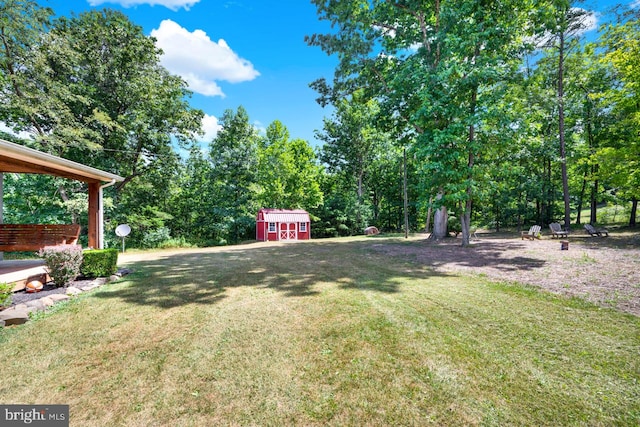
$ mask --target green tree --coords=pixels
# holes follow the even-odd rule
[[[153,39],[144,35],[142,28],[134,24],[122,13],[107,9],[102,11],[91,11],[72,18],[62,18],[56,21],[50,35],[51,43],[72,46],[74,62],[67,65],[59,55],[46,55],[57,81],[70,87],[74,97],[68,100],[60,100],[72,110],[80,129],[62,127],[52,130],[66,145],[67,156],[121,174],[125,179],[120,188],[152,168],[156,159],[173,154],[173,137],[179,142],[190,140],[200,130],[203,113],[190,107],[187,101],[190,94],[184,81],[170,73],[160,65],[160,50],[156,48]],[[91,136],[91,141],[77,137],[83,135]],[[77,141],[86,142],[79,145]]]
[[[319,46],[329,54],[337,54],[340,60],[332,85],[321,79],[312,85],[321,93],[323,102],[334,102],[350,94],[356,87],[365,88],[369,96],[380,99],[381,107],[399,135],[414,134],[416,147],[414,151],[423,165],[425,182],[422,186],[428,195],[439,193],[438,205],[448,206],[460,213],[464,245],[468,245],[471,210],[476,186],[476,163],[492,140],[485,123],[508,125],[498,120],[502,113],[500,100],[505,90],[504,82],[511,78],[520,66],[524,32],[531,27],[528,21],[533,6],[518,1],[496,2],[455,1],[446,3],[417,1],[390,2],[378,1],[364,3],[357,1],[338,2],[315,0],[320,17],[330,21],[338,31],[334,34],[316,35],[306,38],[309,44]]]
[[[319,179],[322,172],[312,148],[305,140],[299,139],[290,140],[288,130],[280,121],[276,120],[267,127],[266,136],[263,140],[259,152],[259,160],[257,181],[260,187],[258,201],[262,207],[285,208],[301,208],[308,209],[317,207],[322,201],[322,194],[319,184]]]
[[[184,161],[175,180],[172,193],[171,210],[172,218],[169,222],[170,227],[177,237],[182,237],[196,244],[207,246],[220,243],[221,240],[229,237],[218,235],[215,226],[215,219],[212,214],[212,210],[216,203],[215,187],[212,183],[212,176],[211,163],[208,156],[199,145],[193,144],[189,152],[189,156]]]
[[[210,158],[212,166],[211,180],[216,192],[215,204],[212,211],[221,235],[225,235],[230,241],[237,243],[243,238],[250,238],[255,225],[255,217],[258,207],[256,197],[257,192],[258,138],[256,130],[249,122],[249,117],[245,109],[241,105],[236,112],[230,109],[226,110],[220,120],[221,129],[210,145]]]
[[[605,51],[601,60],[604,64],[611,66],[612,77],[616,83],[607,91],[602,94],[611,107],[614,120],[609,127],[609,136],[607,142],[601,146],[597,153],[602,159],[602,175],[608,176],[615,184],[621,196],[632,201],[632,207],[629,224],[635,227],[638,200],[640,196],[640,165],[638,161],[640,157],[640,144],[638,140],[640,129],[640,47],[638,42],[640,35],[640,13],[636,10],[619,18],[617,22],[605,26],[601,44]]]
[[[40,110],[39,105],[44,102],[48,106],[52,106],[48,101],[46,94],[42,93],[43,85],[42,81],[50,78],[45,74],[38,75],[37,62],[38,52],[50,23],[53,12],[50,8],[41,8],[36,2],[27,0],[6,0],[0,3],[0,88],[2,95],[2,102],[0,102],[0,120],[18,131],[32,131],[43,136],[48,129],[42,127],[38,118]]]
[[[579,36],[586,27],[589,14],[586,10],[572,6],[572,2],[565,0],[552,1],[547,9],[542,12],[546,25],[547,32],[542,36],[546,38],[546,48],[553,49],[557,62],[556,72],[557,72],[556,86],[558,129],[559,160],[561,168],[564,208],[564,226],[566,230],[570,230],[571,218],[570,197],[567,158],[565,119],[565,74],[566,60],[570,50],[579,44]]]
[[[336,108],[331,119],[324,118],[323,129],[315,134],[324,143],[320,152],[320,158],[327,167],[329,172],[346,178],[344,189],[348,191],[355,191],[355,209],[356,217],[355,221],[359,229],[367,226],[370,220],[370,215],[364,213],[370,211],[371,203],[368,197],[368,190],[373,190],[367,184],[375,167],[374,160],[379,157],[383,146],[386,142],[388,137],[382,130],[377,128],[374,124],[380,111],[377,103],[373,100],[366,99],[363,91],[355,91],[351,97],[342,99],[336,102]]]

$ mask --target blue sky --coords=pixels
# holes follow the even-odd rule
[[[204,123],[207,133],[204,138],[208,143],[214,135],[218,119],[226,109],[236,109],[241,105],[246,109],[253,124],[262,130],[275,120],[280,120],[289,130],[292,138],[302,138],[315,145],[314,130],[322,128],[322,117],[330,115],[330,110],[321,108],[316,101],[317,95],[308,84],[320,77],[331,78],[337,60],[328,56],[318,48],[306,46],[304,36],[329,31],[329,23],[319,20],[314,6],[307,0],[256,1],[252,0],[40,0],[41,5],[51,7],[57,16],[76,14],[89,10],[115,9],[123,12],[148,35],[153,35],[165,54],[162,59],[163,65],[173,73],[180,75],[187,81],[194,94],[190,101],[192,106],[203,110],[207,116]]]
[[[322,129],[322,118],[331,114],[331,110],[322,108],[316,103],[317,93],[308,87],[310,82],[321,77],[331,78],[338,59],[328,56],[317,47],[309,47],[304,42],[304,36],[331,31],[329,24],[318,19],[315,7],[307,0],[40,0],[40,5],[52,7],[57,16],[74,14],[93,9],[111,8],[123,12],[147,34],[156,37],[158,46],[164,50],[163,64],[168,70],[183,77],[194,94],[190,101],[192,106],[202,109],[206,115],[203,125],[207,135],[202,140],[209,142],[219,127],[218,120],[226,109],[236,109],[241,105],[246,109],[253,124],[262,130],[274,120],[280,120],[289,130],[292,138],[302,138],[317,146],[313,131]],[[640,5],[640,0],[587,0],[582,7],[602,12],[616,3]],[[594,15],[592,29],[603,22],[604,15]]]

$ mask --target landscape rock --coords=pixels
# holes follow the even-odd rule
[[[111,282],[119,280],[121,277],[116,274],[109,276],[109,281]]]
[[[77,288],[73,286],[71,286],[67,288],[66,293],[67,295],[74,296],[79,294],[83,292],[82,290]]]
[[[367,235],[375,235],[379,234],[379,230],[374,226],[370,226],[364,229],[364,234]]]
[[[124,269],[120,269],[116,274],[119,274],[120,276],[124,276],[129,274],[133,271],[127,268],[122,268]]]
[[[68,295],[64,294],[53,294],[49,295],[49,298],[55,302],[63,301],[65,300],[69,300],[70,298]]]
[[[53,306],[55,303],[55,301],[48,296],[47,296],[40,299],[41,303],[47,308]]]
[[[94,280],[88,285],[92,289],[96,287],[100,286],[106,283],[108,279],[104,278],[98,278]]]
[[[14,325],[18,325],[26,323],[29,319],[29,313],[23,310],[18,310],[11,308],[0,312],[0,321],[4,321],[6,327],[7,326]]]
[[[5,326],[5,322],[4,320],[0,320],[0,328],[4,327]]]
[[[43,311],[48,307],[43,303],[42,298],[40,299],[32,300],[27,302],[26,304],[28,308],[30,308],[41,311]]]

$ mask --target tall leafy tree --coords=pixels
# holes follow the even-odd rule
[[[290,140],[287,128],[280,121],[276,120],[267,127],[266,136],[262,141],[259,151],[259,159],[257,180],[259,188],[258,201],[262,207],[285,208],[301,208],[308,209],[317,207],[322,201],[322,194],[319,183],[321,169],[317,162],[316,156],[312,148],[305,140],[299,139]]]
[[[346,187],[348,191],[355,190],[357,205],[355,211],[357,216],[356,221],[363,229],[369,219],[362,215],[368,202],[366,191],[366,182],[375,166],[374,161],[378,155],[382,146],[385,141],[386,135],[374,125],[376,117],[379,113],[379,107],[375,101],[365,99],[363,91],[355,91],[351,97],[342,99],[336,102],[336,109],[331,119],[324,119],[323,130],[316,133],[317,137],[324,142],[320,155],[321,160],[326,164],[330,173],[338,173],[347,178]]]
[[[127,222],[152,223],[157,212],[167,212],[162,206],[132,203],[131,210],[126,205],[138,195],[156,191],[150,202],[163,200],[166,193],[154,178],[166,171],[166,160],[175,156],[174,144],[186,142],[200,131],[202,112],[190,107],[187,100],[190,95],[185,82],[180,78],[172,75],[160,65],[160,50],[156,48],[153,39],[145,35],[141,27],[134,24],[123,14],[112,10],[92,11],[76,16],[61,18],[49,25],[50,10],[39,8],[33,1],[12,1],[2,3],[0,22],[4,36],[0,81],[3,93],[0,116],[15,128],[32,130],[35,136],[35,147],[57,155],[122,175],[126,180],[117,187],[121,195],[120,206],[123,212],[117,216],[125,221],[127,214],[138,216]],[[67,202],[75,199],[75,186],[58,188],[58,194]],[[139,206],[147,206],[146,214],[140,212]],[[132,194],[122,194],[131,185]]]
[[[169,223],[172,232],[178,237],[182,237],[194,243],[205,246],[218,243],[228,236],[221,236],[216,234],[215,219],[211,212],[216,203],[215,187],[211,181],[211,163],[208,156],[198,144],[193,144],[187,157],[179,169],[178,175],[175,181],[175,187],[172,192],[171,209],[172,218]]]
[[[233,242],[237,242],[244,238],[249,238],[255,226],[255,214],[258,208],[256,199],[257,189],[258,143],[259,138],[256,129],[250,124],[248,115],[245,109],[241,106],[235,112],[230,109],[226,110],[220,119],[221,129],[210,145],[210,158],[212,166],[212,172],[211,177],[217,196],[212,210],[221,233],[229,238]]]
[[[43,136],[49,129],[42,124],[39,118],[39,104],[51,105],[42,90],[45,82],[51,77],[45,74],[39,74],[42,70],[37,67],[38,53],[50,24],[51,17],[53,13],[52,9],[40,7],[35,1],[25,0],[7,0],[0,3],[0,91],[2,98],[0,105],[0,120],[19,131],[27,130]]]
[[[189,140],[200,130],[202,112],[191,108],[187,102],[190,93],[185,82],[178,77],[172,75],[160,65],[160,50],[155,47],[154,40],[144,34],[141,27],[134,24],[122,13],[108,10],[86,12],[77,17],[62,18],[55,22],[50,38],[50,45],[67,44],[72,47],[75,62],[68,64],[58,55],[47,55],[47,60],[56,79],[71,87],[73,98],[64,101],[79,123],[79,129],[63,127],[52,132],[65,142],[68,155],[118,173],[126,178],[121,187],[153,167],[155,159],[173,154],[173,137],[179,142]]]
[[[442,194],[438,203],[460,212],[464,246],[469,243],[469,224],[477,177],[475,165],[487,146],[492,142],[485,126],[488,120],[496,124],[501,112],[497,108],[504,89],[504,83],[520,66],[523,31],[529,27],[527,20],[532,10],[530,4],[517,1],[497,2],[472,2],[463,0],[447,2],[404,1],[400,2],[374,1],[367,2],[353,1],[338,2],[314,0],[321,18],[329,20],[337,29],[337,33],[307,37],[308,44],[320,46],[329,54],[337,54],[340,60],[332,85],[322,80],[313,83],[325,102],[333,102],[353,92],[356,87],[365,88],[370,97],[377,97],[387,118],[394,122],[398,134],[414,134],[417,153],[430,180],[423,186],[427,192]]]
[[[604,36],[601,43],[605,50],[601,62],[611,66],[612,76],[615,80],[616,84],[602,94],[609,103],[615,120],[609,128],[610,134],[608,140],[601,148],[598,153],[603,160],[603,172],[613,180],[621,195],[632,201],[632,207],[629,224],[635,227],[638,200],[640,199],[640,165],[638,161],[640,154],[640,145],[638,138],[640,131],[640,45],[638,41],[640,37],[640,14],[637,10],[624,15],[617,22],[605,26]]]
[[[567,156],[565,118],[565,74],[566,60],[570,50],[579,44],[579,36],[587,26],[589,12],[581,8],[573,7],[572,2],[565,0],[555,0],[545,9],[541,12],[546,23],[547,32],[542,35],[546,40],[547,48],[552,49],[557,61],[557,66],[555,70],[557,74],[556,85],[558,128],[559,159],[561,168],[564,209],[564,225],[566,230],[570,230],[571,216]]]

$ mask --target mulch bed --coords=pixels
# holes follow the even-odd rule
[[[44,285],[41,291],[37,292],[27,292],[23,290],[12,293],[11,306],[25,303],[29,301],[38,299],[53,294],[65,294],[69,285],[82,290],[83,290],[93,284],[97,279],[95,278],[91,278],[79,277],[65,287],[57,287],[53,282],[49,282]],[[117,275],[121,276],[121,277],[132,272],[128,269],[118,269]]]
[[[23,290],[12,293],[11,304],[12,306],[28,302],[29,301],[41,298],[53,294],[65,294],[67,290],[67,287],[56,287],[52,281],[43,286],[42,290],[38,292],[27,292]],[[89,285],[94,279],[82,279],[75,281],[69,285],[81,289]]]

